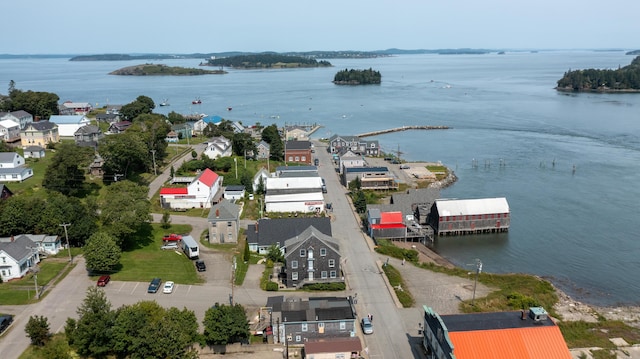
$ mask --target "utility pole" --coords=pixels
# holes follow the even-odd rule
[[[156,151],[157,150],[153,149],[149,151],[152,153],[153,160],[154,174],[154,175],[158,176],[157,175],[156,163],[155,156]]]
[[[234,255],[233,260],[231,276],[231,286],[232,292],[230,298],[230,305],[233,306],[234,304],[234,297],[235,275],[237,264],[237,260],[235,256]]]
[[[73,263],[72,262],[72,257],[70,249],[70,243],[69,243],[67,227],[71,225],[70,223],[66,223],[58,225],[64,227],[66,242],[68,250],[69,256],[69,262]]]
[[[472,302],[472,306],[474,306],[477,282],[479,274],[482,270],[482,262],[478,259],[476,259],[476,274],[474,282],[473,293]]]
[[[235,168],[235,177],[237,180],[238,176],[237,160],[237,157],[234,158]]]

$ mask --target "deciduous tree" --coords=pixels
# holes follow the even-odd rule
[[[72,143],[62,143],[56,149],[46,170],[42,185],[49,190],[57,191],[65,195],[76,195],[82,190],[85,178],[85,168],[90,163],[93,153],[90,147],[80,147]]]
[[[127,241],[131,236],[139,231],[152,220],[150,213],[151,205],[147,197],[148,193],[148,187],[139,185],[130,181],[119,181],[111,185],[102,189],[101,195],[99,200],[101,211],[100,218],[104,229],[116,237],[118,245],[122,247],[126,247]]]
[[[244,309],[241,305],[237,304],[233,306],[229,306],[222,304],[216,303],[213,307],[208,309],[205,313],[205,318],[203,322],[204,326],[204,336],[205,340],[208,344],[219,345],[225,345],[229,343],[239,342],[248,340],[249,334],[249,326]]]
[[[107,272],[113,270],[114,267],[120,263],[121,251],[113,236],[104,232],[97,232],[89,238],[85,247],[84,254],[87,269],[90,271],[101,272]]]
[[[114,324],[115,315],[111,310],[111,304],[107,299],[104,291],[96,287],[92,286],[87,289],[87,294],[81,305],[77,310],[78,320],[71,318],[68,319],[65,327],[65,333],[69,341],[69,344],[76,349],[78,354],[85,357],[104,358],[111,352],[113,344],[111,337],[111,330]]]

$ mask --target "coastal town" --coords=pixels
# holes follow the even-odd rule
[[[531,288],[515,288],[505,296],[479,260],[462,270],[431,250],[438,238],[509,232],[512,213],[507,198],[441,198],[439,190],[456,182],[456,174],[442,162],[405,162],[399,152],[383,152],[375,136],[397,131],[447,130],[447,126],[406,126],[359,134],[334,134],[324,139],[313,136],[322,124],[249,125],[215,116],[174,115],[173,120],[153,113],[153,106],[142,96],[130,104],[96,109],[87,102],[60,103],[57,114],[44,119],[23,110],[0,112],[0,202],[0,223],[6,223],[19,199],[47,190],[78,197],[99,186],[100,222],[110,236],[82,238],[74,231],[81,216],[61,219],[49,227],[5,226],[0,235],[1,289],[9,295],[0,297],[0,351],[14,358],[32,346],[25,331],[34,316],[47,317],[52,335],[78,335],[69,348],[83,354],[78,333],[70,329],[66,318],[84,319],[77,311],[87,293],[103,293],[114,308],[132,306],[143,301],[154,301],[164,308],[185,308],[192,311],[206,346],[187,341],[180,350],[201,357],[322,358],[475,358],[473,351],[487,352],[483,357],[556,358],[589,358],[600,350],[618,350],[639,358],[634,345],[618,337],[607,338],[615,347],[582,349],[570,346],[559,323],[573,321],[597,323],[599,316],[636,326],[640,315],[633,309],[591,308],[575,301],[539,278],[526,279],[550,290],[547,299]],[[220,308],[242,308],[246,326],[223,340],[216,337],[209,316]],[[53,182],[52,165],[63,161],[61,153],[75,156],[71,182]],[[103,267],[105,255],[94,243],[113,241],[122,259]],[[151,261],[128,259],[154,255],[171,268],[161,268]],[[143,148],[139,153],[118,151],[122,143]],[[146,142],[134,142],[152,129],[157,132]],[[105,217],[114,203],[120,216]],[[151,231],[150,239],[136,237],[145,230]],[[140,216],[140,223],[130,224],[127,218]],[[48,275],[52,263],[59,264],[57,272]],[[150,111],[129,112],[146,104]],[[116,225],[120,222],[132,226],[126,231]],[[494,300],[510,303],[492,308]],[[124,350],[107,354],[132,354]],[[140,188],[144,195],[125,186]]]

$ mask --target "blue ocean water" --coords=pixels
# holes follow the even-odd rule
[[[336,133],[347,135],[405,125],[448,125],[450,130],[401,132],[377,137],[385,151],[401,151],[405,160],[440,161],[455,171],[460,180],[442,192],[442,196],[450,198],[475,198],[505,196],[510,204],[512,215],[510,233],[444,238],[437,241],[434,249],[460,266],[481,259],[484,271],[530,273],[547,277],[575,298],[596,305],[640,304],[640,285],[634,277],[640,273],[640,238],[638,206],[640,199],[640,94],[577,94],[557,93],[553,87],[566,70],[591,68],[615,68],[629,64],[633,58],[620,51],[541,51],[536,53],[508,52],[504,55],[412,55],[356,60],[333,59],[334,68],[283,70],[228,70],[229,74],[191,77],[123,77],[107,75],[111,71],[137,62],[70,62],[65,59],[0,59],[0,85],[14,79],[18,89],[55,92],[64,101],[90,102],[98,106],[129,103],[140,95],[150,96],[157,104],[167,98],[172,106],[156,108],[156,112],[204,113],[250,124],[320,123],[324,126],[315,136],[326,137]],[[382,84],[378,86],[336,86],[330,83],[338,69],[370,67],[382,73]],[[167,65],[196,67],[201,60],[163,60]],[[203,100],[201,105],[190,104],[195,97]]]

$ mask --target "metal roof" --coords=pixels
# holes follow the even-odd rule
[[[509,213],[510,211],[506,198],[501,197],[499,198],[469,199],[464,200],[448,199],[439,199],[435,201],[437,210],[440,217],[446,216],[463,215],[476,215],[500,213]]]

